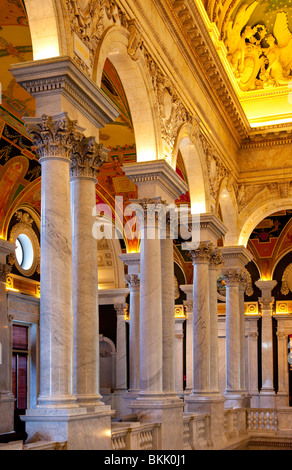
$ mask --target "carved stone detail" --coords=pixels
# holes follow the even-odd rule
[[[68,160],[70,159],[72,152],[72,145],[77,141],[81,141],[82,135],[77,128],[76,122],[69,119],[66,114],[64,114],[59,116],[53,117],[46,115],[42,115],[42,118],[34,121],[26,121],[25,125],[34,142],[35,149],[40,161],[44,158],[64,158]]]
[[[10,265],[0,263],[0,282],[6,283],[6,278],[9,273],[10,275],[11,270],[11,266],[8,266]]]
[[[201,242],[198,247],[197,249],[191,250],[190,249],[190,253],[194,266],[195,264],[206,263],[210,263],[212,257],[214,253],[215,248],[213,244],[209,242]]]
[[[191,313],[192,315],[193,311],[193,302],[191,301],[187,302],[189,301],[184,300],[183,302],[187,315]]]
[[[124,278],[127,284],[127,287],[131,290],[139,290],[140,286],[140,276],[141,275],[132,273],[133,274],[130,274],[124,275]]]
[[[115,304],[114,307],[116,311],[117,316],[122,316],[126,317],[128,313],[128,304],[126,303],[123,303],[119,304]]]
[[[83,137],[82,140],[73,144],[71,169],[70,169],[71,177],[87,177],[91,178],[96,179],[100,168],[104,162],[105,163],[108,160],[107,153],[102,144],[97,144],[94,137]]]
[[[231,268],[227,269],[225,268],[223,269],[222,270],[222,275],[227,287],[230,287],[239,286],[243,284],[246,285],[246,275],[245,271],[240,268]]]
[[[266,297],[260,297],[259,300],[260,305],[262,310],[267,310],[271,311],[273,307],[275,299],[273,298],[275,297],[270,297],[264,298]]]
[[[290,263],[286,268],[284,271],[282,278],[281,293],[284,295],[289,295],[287,294],[291,291],[290,290],[288,283],[288,279],[290,272],[292,268],[292,263]]]

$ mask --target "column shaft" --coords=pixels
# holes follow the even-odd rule
[[[175,394],[175,317],[174,312],[175,308],[174,289],[174,271],[173,248],[173,240],[169,238],[161,239],[161,257],[162,279],[162,314],[163,336],[163,391],[166,393],[170,393]]]

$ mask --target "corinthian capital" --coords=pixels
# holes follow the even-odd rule
[[[44,115],[40,118],[25,118],[25,125],[33,141],[36,148],[36,153],[40,160],[50,158],[64,158],[68,160],[70,159],[72,151],[72,146],[75,141],[81,139],[82,135],[75,121],[71,121],[65,112],[60,114],[55,116]]]
[[[91,178],[96,179],[100,168],[108,159],[107,152],[103,146],[104,145],[96,143],[96,142],[94,137],[83,137],[80,141],[76,141],[73,145],[72,156],[71,173],[71,177],[87,177]]]
[[[127,284],[127,287],[132,290],[135,290],[140,288],[140,275],[138,274],[134,274],[128,274],[124,276],[124,278]]]
[[[225,282],[228,287],[234,286],[238,286],[239,287],[243,285],[245,288],[247,284],[246,278],[246,274],[243,269],[237,268],[231,268],[227,269],[222,269],[222,272],[223,278]]]
[[[223,263],[223,257],[221,251],[216,248],[211,256],[210,261],[210,267],[216,269]]]
[[[209,242],[201,242],[198,247],[194,249],[189,251],[193,261],[193,264],[208,263],[210,262],[212,257],[214,253],[215,248],[213,244]]]
[[[258,299],[262,310],[267,310],[272,311],[272,310],[274,303],[274,297],[262,297]]]

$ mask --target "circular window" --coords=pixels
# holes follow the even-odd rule
[[[15,245],[16,243],[16,248],[15,253],[17,262],[20,267],[25,271],[26,271],[30,270],[33,264],[34,258],[34,251],[32,243],[29,237],[25,234],[20,234],[16,240]]]

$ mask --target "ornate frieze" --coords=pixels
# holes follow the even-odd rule
[[[105,163],[108,160],[107,153],[102,144],[97,144],[94,137],[83,137],[82,140],[73,143],[71,160],[72,158],[71,169],[70,167],[71,178],[80,177],[86,177],[96,179],[100,168],[104,162]]]
[[[164,153],[164,158],[171,164],[171,157],[178,131],[181,125],[188,122],[192,124],[192,117],[182,102],[175,87],[169,77],[164,74],[148,52],[144,49],[144,53],[149,72],[151,77],[153,86],[157,98],[159,121],[160,119],[161,133],[162,137],[169,151]]]
[[[66,2],[68,17],[72,33],[75,33],[81,42],[89,52],[89,56],[88,61],[86,60],[78,54],[78,47],[74,52],[74,59],[83,70],[89,75],[91,75],[95,54],[96,51],[102,36],[106,29],[115,25],[127,27],[127,24],[125,15],[118,7],[115,1],[109,0],[89,0],[85,1],[75,0],[66,0]]]
[[[44,115],[40,118],[26,120],[25,125],[34,143],[36,153],[40,160],[50,158],[62,158],[70,160],[72,152],[72,145],[77,141],[81,141],[82,135],[78,129],[75,121],[70,120],[65,113],[61,114],[53,117],[46,115]]]

